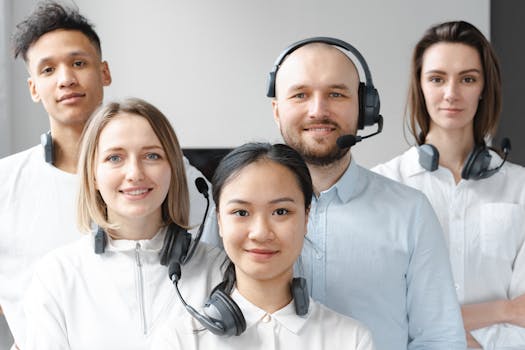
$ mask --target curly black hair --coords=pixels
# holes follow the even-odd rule
[[[101,47],[100,40],[91,23],[83,16],[79,13],[78,9],[74,9],[53,1],[44,1],[39,3],[35,9],[30,15],[17,25],[12,38],[13,53],[15,60],[20,54],[27,63],[27,53],[31,45],[37,41],[43,35],[56,29],[76,30],[82,32],[93,44],[101,56]]]

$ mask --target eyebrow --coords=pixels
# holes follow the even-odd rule
[[[295,203],[295,201],[293,198],[289,197],[281,197],[272,200],[268,203],[273,204],[284,202],[288,202]],[[242,199],[237,199],[235,198],[230,200],[225,204],[250,204],[250,202]]]
[[[120,146],[115,146],[117,147],[110,147],[106,149],[102,150],[102,153],[114,152],[119,151],[125,150],[125,148]],[[162,147],[160,146],[154,145],[149,146],[141,147],[141,150],[159,150],[164,151]]]
[[[85,51],[73,51],[69,53],[68,52],[67,57],[83,57],[88,58],[92,57],[92,55]],[[40,66],[47,63],[47,62],[55,60],[54,59],[54,57],[50,56],[42,58],[38,61],[37,66]]]
[[[332,84],[328,86],[329,88],[345,90],[349,90],[349,88],[346,84],[340,83],[342,84]],[[301,90],[307,88],[307,85],[303,84],[298,84],[290,86],[289,90]]]
[[[470,73],[476,73],[481,74],[481,72],[479,69],[475,68],[471,68],[471,69],[464,70],[459,72],[460,75]],[[433,70],[425,71],[424,74],[441,74],[445,75],[447,73],[441,70],[437,69],[435,70]]]

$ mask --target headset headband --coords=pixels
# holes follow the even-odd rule
[[[269,82],[268,86],[267,97],[275,97],[275,89],[276,75],[285,58],[290,54],[301,47],[311,43],[324,43],[342,48],[352,53],[358,61],[363,70],[365,77],[366,85],[372,88],[374,87],[371,74],[367,63],[364,58],[358,50],[347,42],[336,38],[328,37],[314,37],[310,38],[304,39],[290,45],[282,52],[276,60],[269,76]]]

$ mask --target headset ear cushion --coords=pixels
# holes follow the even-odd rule
[[[359,107],[358,124],[358,129],[362,129],[365,127],[366,111],[366,96],[367,92],[366,85],[362,82],[359,83],[358,94]]]
[[[476,146],[472,152],[470,153],[465,162],[462,170],[461,177],[466,180],[475,179],[473,180],[481,179],[488,168],[490,163],[491,157],[487,147],[483,146]]]
[[[215,289],[212,293],[207,303],[205,304],[204,311],[208,316],[216,321],[221,322],[224,326],[226,336],[230,336],[234,335],[237,336],[244,332],[246,328],[246,322],[241,310],[232,298],[221,289]],[[216,312],[210,312],[214,308]]]
[[[434,146],[430,144],[424,144],[416,148],[418,151],[418,159],[421,166],[428,171],[434,171],[438,169],[439,163],[439,153],[438,149]]]

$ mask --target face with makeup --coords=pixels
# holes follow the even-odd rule
[[[483,70],[480,57],[478,51],[474,48],[465,44],[458,43],[440,42],[431,46],[425,51],[423,58],[420,82],[424,97],[426,106],[431,119],[430,124],[430,132],[439,129],[446,131],[458,130],[472,133],[473,122],[484,87]]]
[[[222,188],[218,203],[218,220],[220,232],[227,255],[234,264],[238,283],[247,280],[252,280],[274,283],[289,283],[293,276],[293,265],[301,251],[307,228],[308,211],[305,207],[304,194],[294,173],[285,166],[264,158],[247,165],[232,175]]]
[[[159,225],[162,223],[162,213],[161,206],[167,195],[170,186],[171,176],[171,169],[164,150],[160,141],[147,120],[142,116],[121,112],[110,120],[101,132],[98,141],[95,162],[95,175],[96,187],[106,204],[108,220],[113,223],[146,222],[152,222]]]

